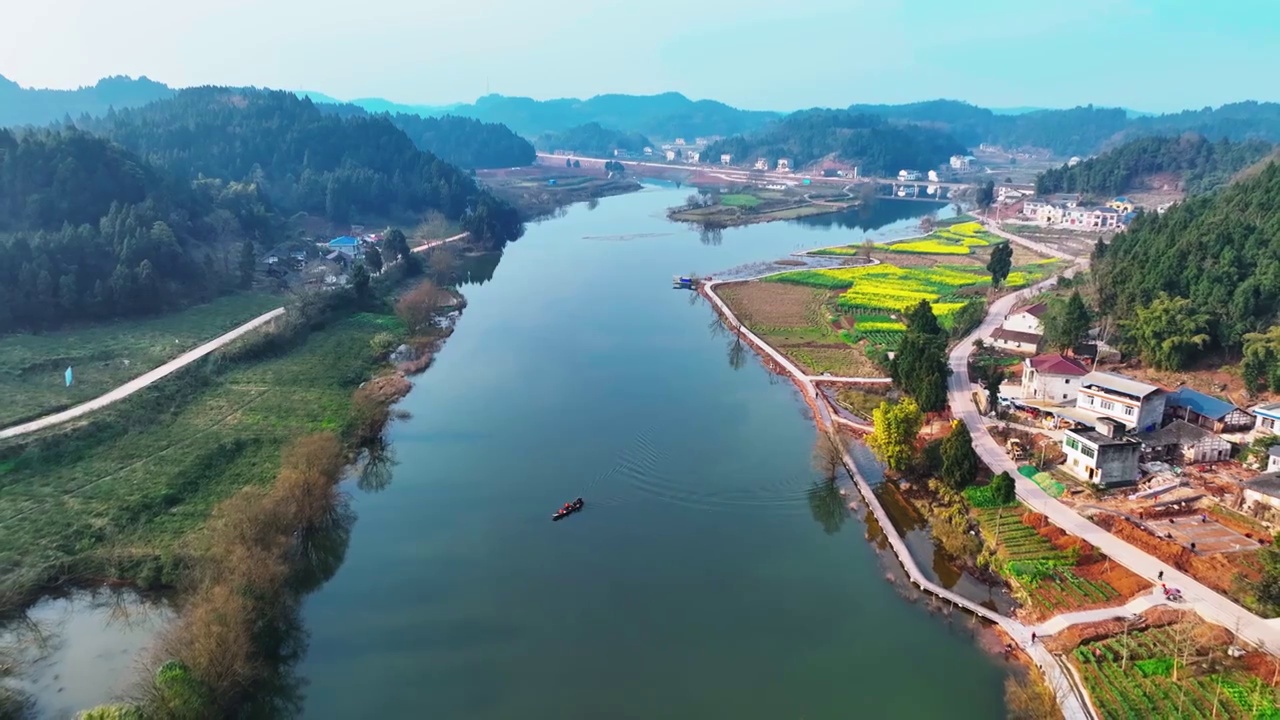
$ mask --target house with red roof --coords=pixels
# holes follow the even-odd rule
[[[1081,379],[1090,371],[1078,361],[1058,353],[1048,353],[1029,358],[1023,361],[1022,385],[1022,398],[1039,400],[1049,403],[1074,406]]]
[[[1040,351],[1043,332],[1040,318],[1047,312],[1047,306],[1043,302],[1016,308],[1007,315],[1000,326],[993,331],[990,337],[991,342],[995,347],[1019,354],[1034,355]]]

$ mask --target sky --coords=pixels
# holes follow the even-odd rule
[[[316,91],[345,100],[372,96],[415,105],[469,102],[488,92],[547,99],[613,93],[644,94],[673,91],[753,109],[790,110],[857,103],[899,103],[946,97],[994,108],[1099,105],[1162,112],[1244,100],[1280,100],[1280,86],[1270,75],[1280,63],[1280,0],[788,0],[242,0],[6,0],[0,18],[0,74],[27,87],[73,88],[109,75],[145,75],[177,87],[205,84],[242,85]]]

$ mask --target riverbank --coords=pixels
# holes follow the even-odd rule
[[[210,535],[210,525],[233,496],[276,488],[289,472],[285,449],[298,438],[319,433],[333,439],[330,452],[345,466],[373,446],[390,416],[390,406],[412,386],[405,375],[424,369],[450,332],[461,304],[458,297],[432,289],[426,307],[407,307],[410,292],[394,308],[376,296],[358,297],[349,288],[308,295],[286,308],[273,324],[246,334],[140,392],[69,423],[0,442],[0,471],[6,483],[0,498],[0,530],[7,540],[0,552],[0,611],[11,620],[48,589],[128,585],[148,592],[181,588],[184,608],[209,591],[192,590],[198,576],[210,577],[206,559],[226,544]],[[389,295],[402,286],[398,271],[379,279],[380,291]],[[280,516],[275,528],[295,528],[289,517]],[[188,625],[215,631],[207,618]],[[245,611],[272,623],[271,614]],[[337,474],[322,473],[331,487]],[[291,567],[293,555],[279,559]]]
[[[574,203],[597,201],[603,198],[639,191],[643,186],[633,178],[602,171],[599,167],[584,168],[562,167],[541,164],[523,168],[477,171],[476,176],[492,193],[517,208],[523,221],[532,221],[551,216],[559,209]]]

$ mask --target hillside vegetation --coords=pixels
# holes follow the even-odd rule
[[[1097,255],[1095,269],[1099,291],[1099,307],[1108,308],[1112,317],[1129,323],[1125,335],[1136,347],[1143,337],[1152,338],[1151,350],[1177,350],[1178,356],[1169,365],[1176,369],[1215,347],[1237,352],[1245,343],[1245,334],[1268,330],[1280,311],[1280,165],[1271,164],[1255,176],[1212,194],[1190,198],[1160,215],[1142,214]]]
[[[0,129],[0,333],[16,330],[44,329],[70,322],[153,313],[217,295],[235,283],[235,272],[222,254],[230,241],[271,235],[270,207],[253,183],[176,182],[115,143],[74,130],[29,132],[20,138]]]
[[[135,79],[124,76],[114,76],[101,79],[95,85],[71,90],[60,90],[24,88],[0,75],[0,127],[29,125],[40,126],[85,114],[104,115],[112,108],[119,109],[143,105],[149,102],[171,96],[174,91],[164,84],[142,77]]]
[[[561,150],[569,150],[588,155],[611,155],[616,148],[633,153],[641,153],[645,147],[653,147],[652,142],[642,134],[630,133],[606,128],[597,123],[593,122],[558,132],[547,133],[537,138],[538,147],[546,151]]]
[[[1073,192],[1095,195],[1116,195],[1134,188],[1141,178],[1160,173],[1176,173],[1182,177],[1186,191],[1191,194],[1203,193],[1227,183],[1236,173],[1257,162],[1271,152],[1273,145],[1259,140],[1234,142],[1224,139],[1213,143],[1200,135],[1189,134],[1177,137],[1149,137],[1132,140],[1103,154],[1072,166],[1065,165],[1041,173],[1035,182],[1038,193]]]
[[[711,144],[705,151],[706,157],[716,157],[725,153],[732,154],[737,163],[751,162],[758,157],[768,158],[772,164],[779,158],[789,158],[794,167],[802,167],[828,155],[834,155],[845,162],[859,166],[865,175],[894,173],[903,168],[933,167],[946,161],[951,154],[964,152],[964,146],[947,132],[922,126],[891,124],[879,116],[827,110],[812,110],[792,114],[765,130],[750,135],[730,137]]]
[[[958,140],[970,146],[988,143],[1010,148],[1028,146],[1044,148],[1062,156],[1091,154],[1129,139],[1153,135],[1177,135],[1187,132],[1203,135],[1215,141],[1224,137],[1235,141],[1256,140],[1280,143],[1280,104],[1248,101],[1198,110],[1130,119],[1124,109],[1087,106],[1058,110],[1040,110],[1014,115],[1003,115],[963,102],[952,100],[934,100],[900,105],[852,105],[850,111],[877,114],[895,121],[926,125],[950,131]]]
[[[393,125],[405,133],[418,149],[431,153],[450,163],[466,169],[487,169],[525,166],[533,163],[536,155],[532,144],[503,125],[455,115],[428,117],[413,113],[397,112],[378,114],[389,119]],[[344,117],[359,117],[371,115],[367,108],[354,104],[334,104],[322,103],[318,106],[324,112]]]

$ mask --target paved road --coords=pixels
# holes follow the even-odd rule
[[[1046,515],[1055,525],[1097,547],[1104,553],[1133,572],[1154,582],[1162,571],[1164,583],[1182,590],[1188,608],[1194,610],[1205,619],[1233,630],[1246,639],[1273,652],[1280,651],[1280,620],[1266,620],[1250,612],[1183,573],[1095,525],[1018,473],[1016,463],[1011,460],[989,432],[973,401],[972,394],[977,389],[968,376],[968,360],[973,350],[972,339],[987,337],[1014,305],[1052,280],[1037,287],[994,301],[981,325],[953,349],[950,356],[949,400],[953,415],[965,422],[972,434],[975,450],[993,473],[1008,472],[1015,478],[1018,497],[1031,508]],[[1061,257],[1060,253],[993,228],[1000,235],[1043,252]],[[1068,274],[1087,265],[1082,259]]]
[[[286,313],[283,307],[266,313],[204,344],[199,346],[160,366],[94,399],[60,412],[54,413],[32,421],[0,430],[0,440],[6,439],[30,433],[60,424],[84,415],[118,401],[152,384]]]
[[[464,232],[453,236],[436,240],[432,240],[418,247],[412,248],[412,252],[424,252],[430,249],[449,243],[465,239],[469,236],[469,232]]]

